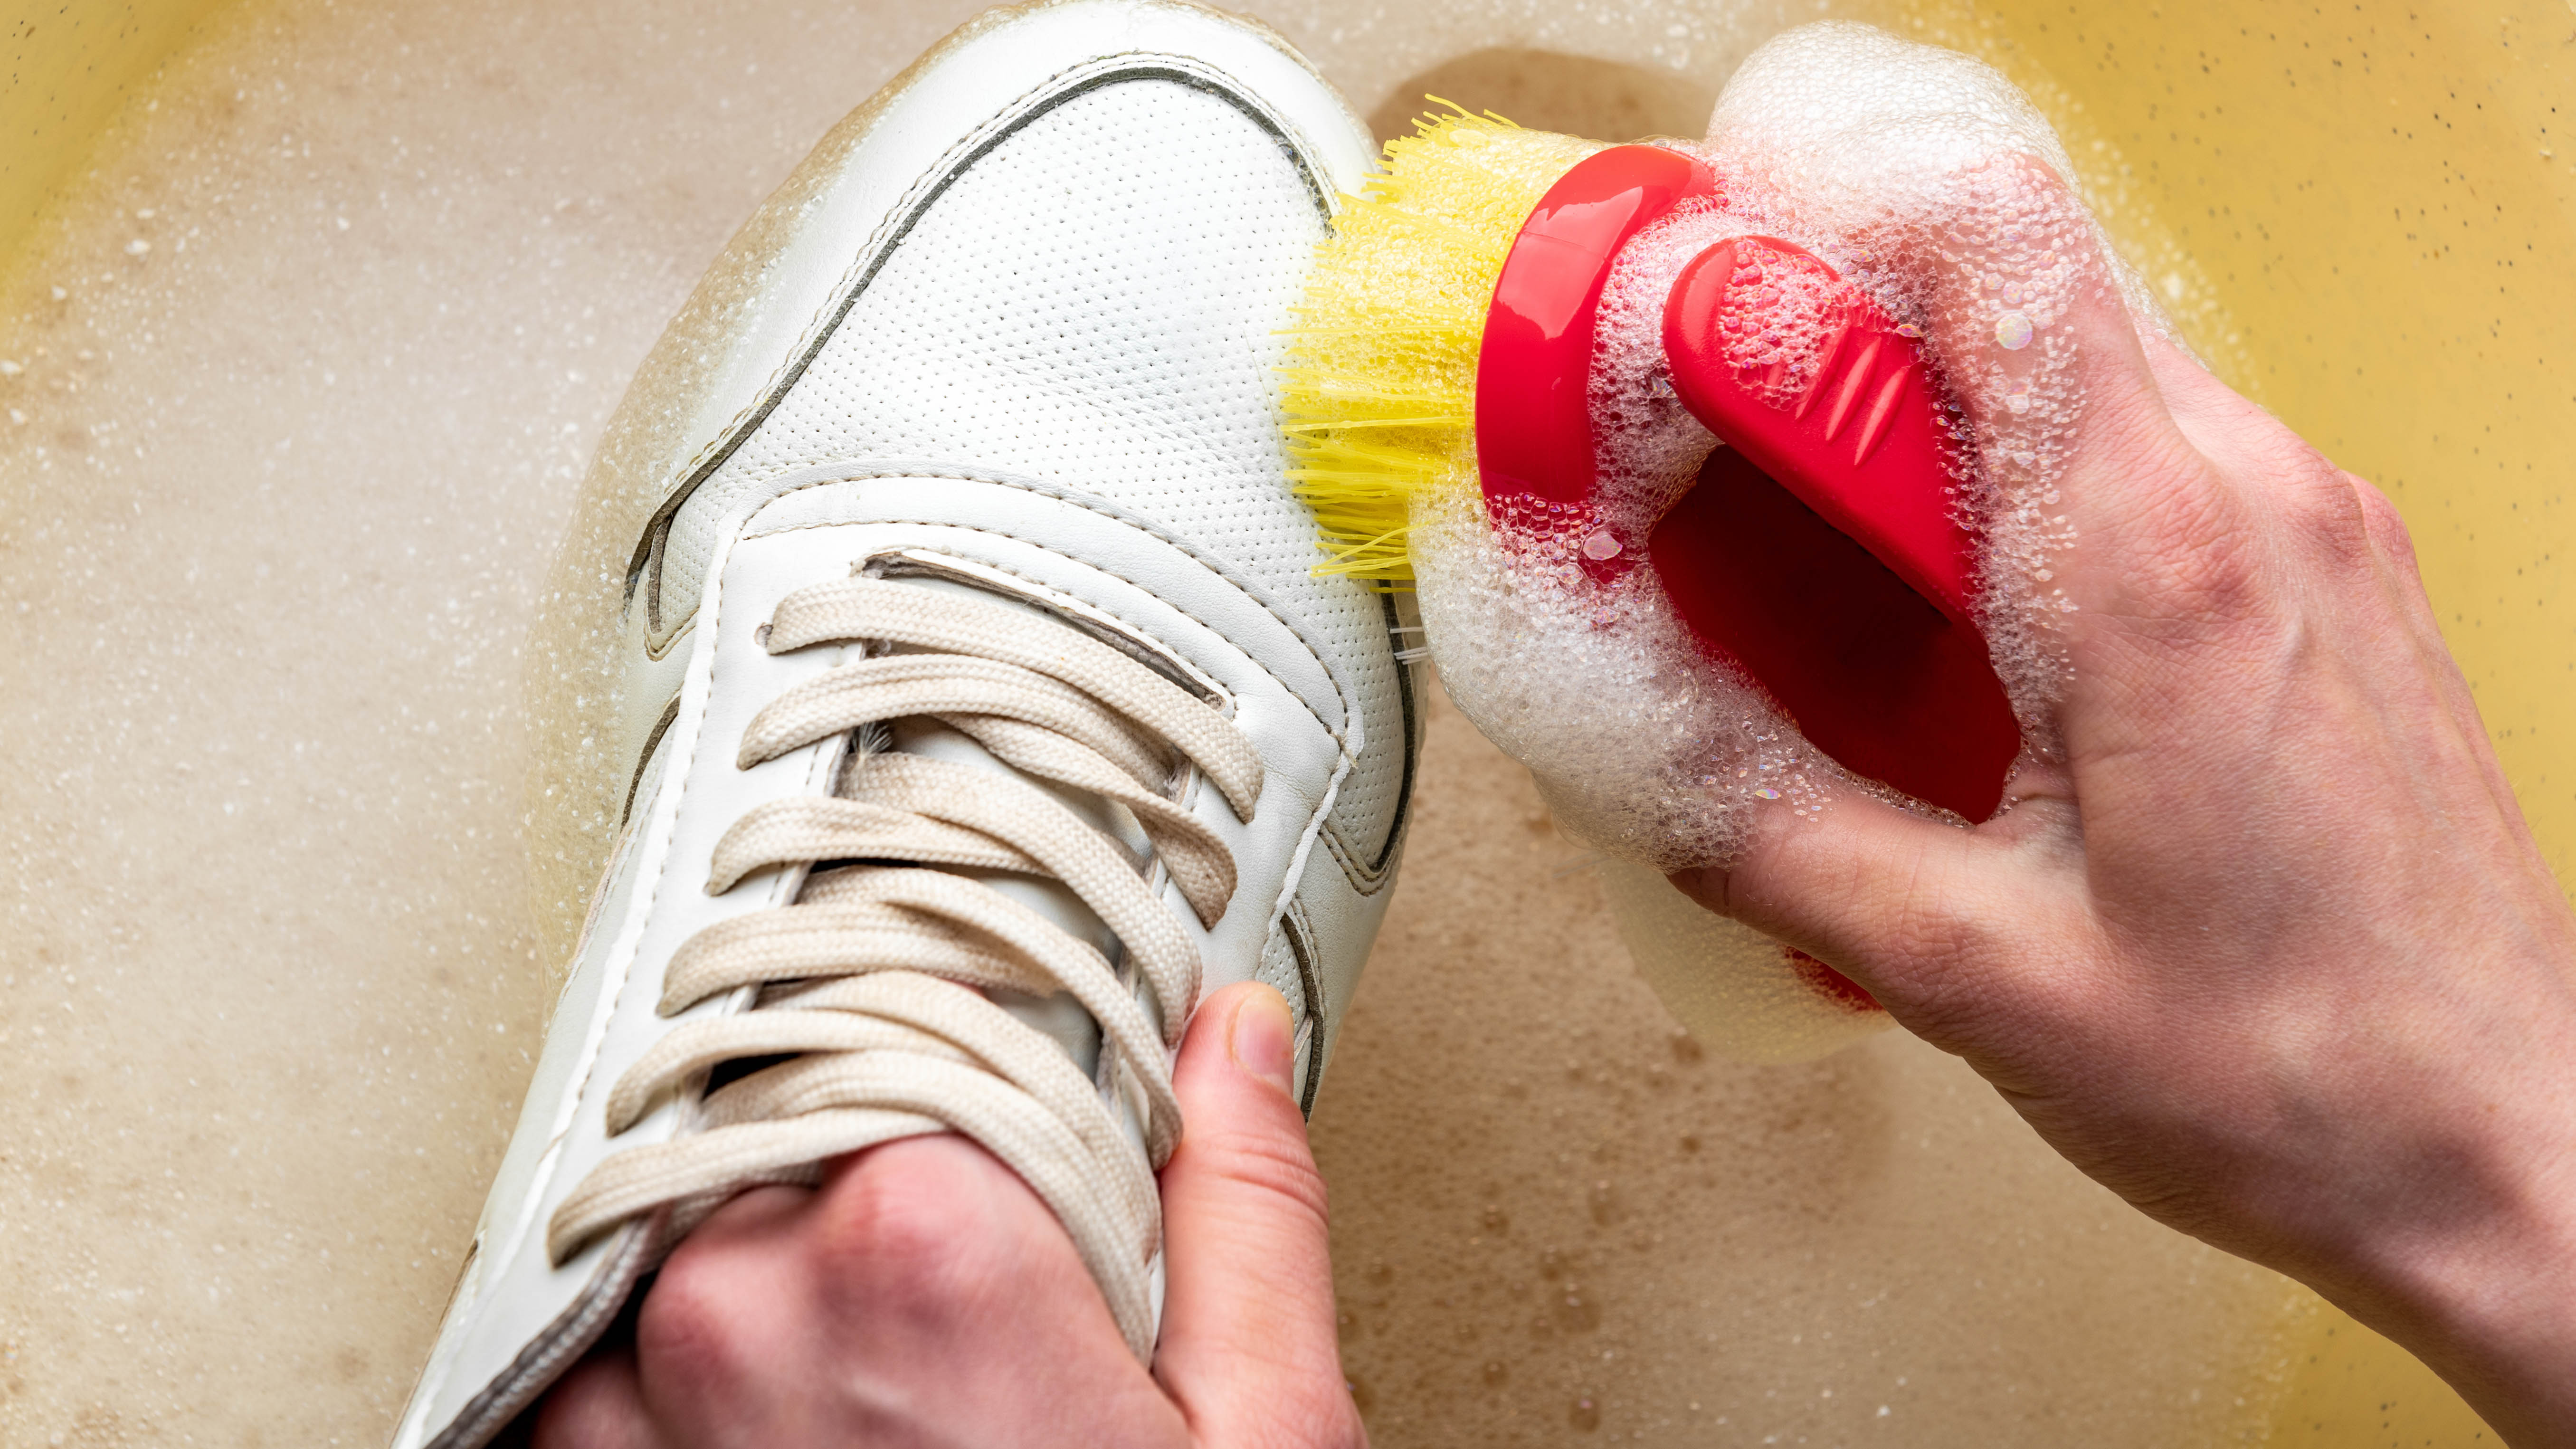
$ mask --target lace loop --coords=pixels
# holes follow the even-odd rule
[[[1258,753],[1226,720],[1140,663],[1067,627],[1033,645],[1025,611],[999,602],[931,595],[878,579],[855,577],[798,591],[774,612],[768,647],[774,654],[834,639],[874,639],[1016,664],[1081,688],[1136,725],[1168,741],[1208,775],[1241,820],[1251,820],[1264,772]]]
[[[936,719],[1022,774],[1124,808],[1152,848],[1144,861],[1032,779],[938,758],[861,749],[844,765],[833,796],[771,800],[744,812],[715,846],[706,887],[718,895],[771,866],[813,867],[795,903],[728,919],[696,933],[667,962],[659,1011],[671,1017],[723,994],[755,989],[750,1009],[677,1023],[617,1080],[605,1108],[611,1137],[629,1130],[666,1102],[688,1115],[675,1139],[611,1153],[576,1188],[549,1222],[548,1247],[558,1263],[619,1222],[669,1208],[666,1248],[743,1186],[817,1180],[823,1160],[905,1137],[954,1130],[977,1140],[1024,1178],[1065,1224],[1134,1352],[1151,1356],[1150,1263],[1161,1237],[1153,1170],[1169,1159],[1182,1129],[1169,1063],[1200,987],[1197,947],[1152,882],[1154,866],[1204,925],[1222,916],[1238,879],[1224,840],[1173,798],[1193,764],[1245,819],[1260,789],[1262,767],[1248,740],[1210,705],[1120,652],[1030,609],[862,578],[801,589],[774,611],[766,643],[772,652],[852,640],[929,651],[880,655],[830,669],[784,691],[754,717],[737,756],[747,766],[852,730],[905,718]],[[1100,1026],[1102,1071],[1090,1079],[1053,1040],[980,994],[1070,995]],[[1061,923],[959,870],[1042,876],[1060,882],[1110,931],[1135,980]],[[777,1060],[688,1103],[689,1085],[730,1061]],[[1117,1103],[1132,1104],[1144,1139],[1141,1153],[1118,1121]]]

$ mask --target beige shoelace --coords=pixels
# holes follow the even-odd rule
[[[867,861],[812,873],[794,904],[731,919],[689,938],[668,963],[660,1009],[666,1017],[716,995],[758,987],[755,1009],[678,1025],[621,1077],[606,1107],[612,1137],[723,1062],[789,1056],[706,1094],[685,1136],[613,1154],[595,1168],[551,1219],[548,1245],[559,1263],[608,1228],[667,1207],[666,1246],[746,1185],[815,1182],[822,1160],[900,1138],[953,1130],[973,1138],[1014,1169],[1062,1220],[1133,1350],[1151,1355],[1149,1264],[1161,1241],[1155,1179],[1181,1132],[1169,1062],[1199,988],[1198,953],[1131,852],[1034,784],[987,769],[916,756],[859,750],[844,765],[834,796],[775,800],[748,811],[718,842],[706,888],[718,894],[767,866]],[[1240,731],[1209,705],[1118,650],[1026,609],[862,577],[803,589],[780,603],[766,637],[771,653],[856,640],[880,652],[791,687],[757,714],[739,748],[744,768],[842,733],[912,716],[939,720],[1022,772],[1125,806],[1152,844],[1152,856],[1204,926],[1221,916],[1236,884],[1232,852],[1175,801],[1188,761],[1248,820],[1261,785],[1262,763]],[[1072,996],[1099,1023],[1107,1093],[1138,1103],[1147,1152],[1135,1152],[1097,1084],[1051,1039],[985,998],[985,989]],[[1063,883],[1113,931],[1157,1011],[1094,945],[986,884],[941,867],[1040,875]]]

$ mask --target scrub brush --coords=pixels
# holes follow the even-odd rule
[[[1712,838],[1675,827],[1669,778],[1618,779],[1588,759],[1609,732],[1550,735],[1544,685],[1461,690],[1459,675],[1581,673],[1614,656],[1672,696],[1671,668],[1622,634],[1672,633],[1710,674],[1703,696],[1746,702],[1739,775],[1753,798],[1784,798],[1754,774],[1769,769],[1811,799],[1819,782],[1778,746],[1782,718],[1851,777],[1973,821],[1994,812],[2021,736],[1974,615],[1978,541],[1964,518],[1956,411],[1907,328],[1822,259],[1728,216],[1725,179],[1685,143],[1616,146],[1522,128],[1449,105],[1386,146],[1386,173],[1346,204],[1309,277],[1281,379],[1294,485],[1316,515],[1328,557],[1318,570],[1411,587],[1428,528],[1487,532],[1447,570],[1476,605],[1425,606],[1433,650],[1469,718],[1534,770],[1550,796],[1588,795],[1575,831],[1614,859],[1604,870],[1630,946],[1670,1007],[1714,1048],[1754,1060],[1811,1057],[1885,1023],[1874,1002],[1828,966],[1700,911],[1656,878]],[[1677,722],[1673,708],[1642,706],[1620,715],[1640,731]],[[1517,609],[1543,625],[1484,630],[1485,616]],[[1731,709],[1701,707],[1701,729]],[[1616,818],[1644,828],[1580,827]]]

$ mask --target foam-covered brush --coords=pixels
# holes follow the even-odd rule
[[[1848,788],[1969,822],[1997,811],[2023,735],[1987,634],[1993,500],[1953,385],[1925,350],[1915,298],[1856,228],[1797,241],[1776,232],[1778,177],[1741,189],[1720,141],[1616,146],[1534,131],[1452,108],[1387,146],[1386,173],[1346,206],[1312,273],[1282,392],[1298,483],[1322,523],[1332,570],[1419,588],[1429,641],[1452,696],[1482,731],[1531,767],[1567,833],[1599,849],[1630,946],[1675,1013],[1717,1049],[1759,1060],[1815,1056],[1885,1023],[1868,996],[1823,964],[1699,911],[1657,875],[1728,858],[1761,808],[1812,818]],[[2027,342],[2027,318],[2001,323],[2005,351]]]

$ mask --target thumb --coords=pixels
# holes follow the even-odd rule
[[[1855,791],[1843,792],[1820,818],[1794,822],[1775,806],[1767,810],[1749,850],[1735,862],[1675,873],[1671,882],[1704,907],[1749,925],[1828,964],[1868,990],[1901,1024],[1938,1047],[1982,1061],[1990,1037],[2010,1035],[2044,992],[2047,967],[2082,914],[2083,864],[2080,830],[2057,769],[2040,764],[2013,782],[2020,804],[1984,826],[1968,831],[1907,813]]]
[[[1161,1176],[1168,1285],[1155,1373],[1188,1419],[1197,1443],[1231,1449],[1260,1445],[1359,1445],[1365,1441],[1339,1362],[1322,1180],[1308,1146],[1304,1120],[1290,1093],[1294,1031],[1286,1001],[1268,986],[1246,982],[1218,992],[1198,1008],[1178,1057],[1174,1081],[1187,1121],[1181,1141]]]

